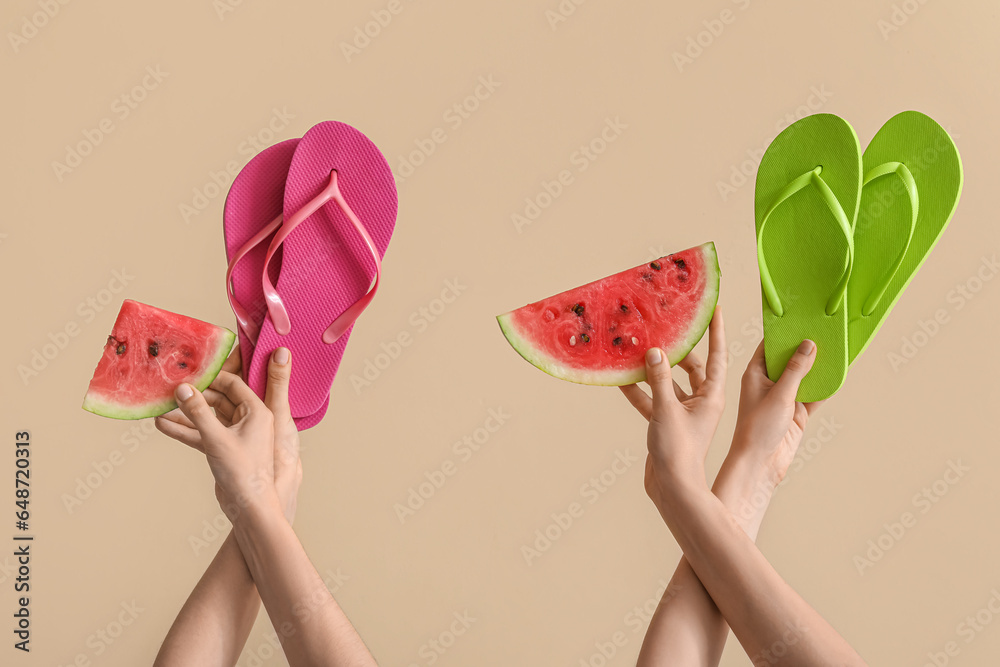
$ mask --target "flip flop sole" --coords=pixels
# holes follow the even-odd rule
[[[871,313],[865,316],[863,306],[889,266],[893,264],[905,241],[912,214],[911,200],[901,179],[892,175],[873,180],[864,186],[855,231],[855,269],[848,287],[849,337],[849,359],[852,365],[869,345],[893,308],[946,229],[957,207],[963,184],[963,170],[958,150],[948,133],[934,120],[917,111],[905,111],[891,118],[873,138],[863,156],[865,174],[884,164],[898,162],[905,166],[915,182],[919,202],[917,218],[912,237],[901,264]]]
[[[250,367],[248,382],[255,389],[266,384],[266,366],[270,353],[280,345],[291,349],[296,369],[292,376],[289,392],[293,416],[313,414],[329,397],[330,389],[344,352],[351,329],[332,344],[322,342],[323,333],[334,320],[368,291],[376,272],[370,251],[341,209],[334,202],[328,202],[292,231],[284,241],[282,268],[275,287],[287,310],[292,329],[285,335],[278,334],[269,316],[264,321]],[[380,256],[384,254],[394,229],[397,207],[395,181],[388,163],[375,145],[361,132],[343,123],[328,121],[315,126],[307,132],[295,150],[286,180],[283,211],[286,220],[315,198],[327,185],[332,170],[336,170],[341,193],[370,235]]]
[[[801,383],[796,399],[807,402],[825,399],[840,389],[847,373],[847,314],[843,298],[832,315],[827,313],[831,298],[842,285],[851,260],[850,224],[856,216],[861,188],[861,153],[857,135],[849,124],[832,114],[818,114],[804,118],[786,129],[770,144],[759,166],[755,194],[755,212],[759,257],[763,257],[761,275],[769,274],[782,308],[780,314],[769,300],[766,289],[762,289],[764,339],[768,376],[776,382],[802,340],[809,338],[818,345],[814,366]],[[819,168],[819,184],[814,177],[809,184],[782,200],[790,184]],[[842,212],[838,219],[822,194],[823,183]],[[761,230],[768,212],[772,211],[762,235]]]
[[[228,262],[260,230],[282,213],[285,182],[295,149],[300,140],[296,138],[287,140],[266,148],[248,162],[233,181],[226,199],[223,216],[224,234]],[[234,269],[232,277],[234,296],[247,309],[251,318],[260,322],[267,314],[261,282],[261,277],[268,241],[264,240],[241,259]],[[250,368],[256,341],[251,341],[241,327],[235,327],[239,338],[243,370]],[[297,428],[301,431],[316,425],[322,419],[329,405],[329,395],[319,410],[309,415],[295,419]],[[270,266],[272,281],[278,279],[281,263],[279,256]]]

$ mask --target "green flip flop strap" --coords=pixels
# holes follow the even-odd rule
[[[826,304],[826,312],[828,316],[836,313],[843,303],[853,266],[854,252],[853,232],[851,223],[838,200],[821,176],[822,166],[818,167],[796,178],[778,193],[775,201],[766,212],[757,234],[757,251],[762,287],[771,310],[779,317],[784,315],[783,307],[769,272],[763,250],[762,242],[764,229],[771,215],[784,201],[810,184],[816,188],[844,233],[849,249],[847,266],[845,271]]]
[[[902,264],[911,243],[916,227],[919,209],[919,197],[916,183],[909,169],[903,164],[899,162],[887,162],[872,169],[865,175],[863,185],[866,186],[871,182],[881,177],[893,174],[897,174],[902,181],[908,195],[911,209],[911,218],[906,243],[893,264],[867,298],[862,310],[863,316],[869,316],[873,313]]]

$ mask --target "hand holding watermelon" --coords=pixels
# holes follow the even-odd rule
[[[688,354],[678,365],[688,373],[692,393],[688,395],[673,381],[668,357],[658,348],[650,348],[645,355],[645,375],[652,392],[652,398],[635,384],[622,386],[621,390],[633,406],[649,420],[647,443],[649,454],[647,458],[645,484],[647,492],[661,513],[665,512],[663,489],[676,485],[688,485],[696,481],[705,482],[704,460],[722,415],[725,403],[726,355],[723,322],[720,309],[716,309],[709,326],[709,357],[706,365],[695,354]]]
[[[276,351],[270,367],[264,404],[273,416],[273,474],[274,484],[280,503],[289,522],[293,522],[297,501],[297,494],[303,475],[301,461],[299,457],[299,434],[291,415],[287,398],[290,379],[290,362],[287,349],[281,348]],[[201,440],[201,436],[191,420],[179,408],[155,419],[155,427],[166,435],[205,453]],[[231,428],[238,408],[227,394],[214,383],[203,392],[204,399],[215,411],[218,421],[227,428]],[[240,377],[242,370],[242,358],[237,344],[222,368],[222,372]],[[279,355],[285,362],[278,364]]]
[[[234,524],[245,509],[280,507],[287,517],[294,508],[294,498],[282,498],[278,491],[276,461],[287,464],[290,453],[298,451],[298,436],[289,434],[288,428],[294,430],[287,399],[291,365],[287,350],[283,348],[271,356],[266,402],[261,400],[238,375],[223,370],[203,393],[187,383],[180,384],[174,391],[180,411],[156,418],[156,427],[165,434],[204,453],[216,482],[216,495],[223,510]],[[238,353],[227,360],[227,365],[238,370]],[[287,484],[288,475],[282,475],[283,486]],[[291,478],[298,479],[297,471]]]

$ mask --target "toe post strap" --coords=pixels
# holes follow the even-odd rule
[[[854,246],[852,224],[840,203],[821,175],[824,167],[819,166],[794,179],[777,194],[774,201],[766,212],[757,234],[757,254],[763,293],[771,310],[779,317],[784,316],[784,308],[768,268],[762,243],[766,225],[775,210],[792,196],[811,185],[816,189],[826,204],[844,235],[848,246],[848,257],[847,266],[827,301],[825,311],[828,316],[832,316],[839,311],[843,304],[853,266]]]
[[[332,168],[327,184],[322,191],[284,222],[272,240],[266,255],[262,280],[262,286],[268,311],[276,332],[281,335],[287,335],[291,330],[292,325],[283,301],[270,279],[267,269],[277,249],[294,230],[300,224],[325,205],[332,200],[336,203],[361,237],[370,253],[375,266],[375,278],[369,290],[335,319],[324,332],[322,336],[324,343],[332,344],[345,334],[372,301],[378,288],[381,275],[381,257],[373,240],[359,219],[350,207],[339,188],[337,170]]]

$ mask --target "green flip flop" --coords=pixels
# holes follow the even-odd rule
[[[817,356],[812,368],[800,385],[796,400],[807,402],[828,398],[841,387],[848,371],[848,317],[845,297],[852,272],[854,253],[853,232],[862,190],[862,156],[857,134],[847,122],[831,114],[816,114],[796,122],[778,135],[765,152],[758,170],[755,195],[758,264],[761,278],[764,339],[768,376],[776,381],[801,342],[808,338],[817,344]]]
[[[946,131],[932,119],[917,111],[906,111],[895,116],[882,127],[870,143],[863,156],[864,180],[860,207],[854,230],[855,264],[848,287],[848,314],[849,361],[852,365],[868,346],[905,289],[936,244],[956,210],[963,183],[962,165],[956,146]]]

